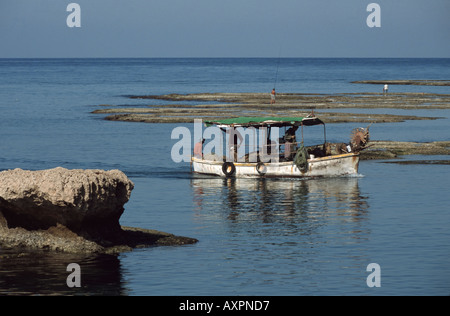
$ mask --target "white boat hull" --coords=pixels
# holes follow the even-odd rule
[[[300,170],[292,161],[288,162],[274,162],[261,164],[253,163],[237,162],[233,163],[234,171],[231,175],[226,175],[223,170],[224,162],[220,161],[206,160],[192,157],[192,168],[195,173],[214,175],[224,177],[231,176],[239,178],[251,177],[327,177],[349,175],[358,173],[359,159],[359,154],[355,153],[336,155],[318,158],[308,159],[308,168],[304,171]]]

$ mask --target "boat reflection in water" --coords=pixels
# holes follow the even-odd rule
[[[346,228],[359,233],[363,230],[357,225],[367,218],[368,205],[367,198],[361,194],[358,183],[358,176],[303,180],[293,179],[263,179],[215,178],[198,176],[191,180],[194,193],[194,200],[196,215],[200,219],[218,221],[226,220],[237,224],[252,223],[253,229],[264,226],[264,230],[272,228],[276,230],[284,226],[283,231],[292,233],[305,232],[326,226],[345,223],[350,223],[351,227]]]
[[[356,177],[340,177],[303,180],[295,179],[276,179],[212,178],[198,177],[191,179],[194,202],[194,220],[205,237],[201,239],[209,251],[204,260],[212,263],[216,275],[220,276],[219,280],[229,275],[233,283],[232,293],[258,293],[274,295],[300,295],[345,293],[342,285],[363,291],[367,289],[365,270],[373,255],[371,251],[371,223],[369,213],[369,199],[359,189],[360,176]]]

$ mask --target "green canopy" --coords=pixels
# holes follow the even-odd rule
[[[290,126],[311,125],[315,125],[324,124],[321,120],[315,117],[239,117],[235,118],[225,119],[213,121],[207,121],[204,123],[208,126],[213,125],[233,126],[237,127],[242,126],[242,127],[255,126]]]

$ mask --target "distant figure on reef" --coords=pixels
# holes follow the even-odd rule
[[[271,93],[271,103],[269,104],[275,104],[276,95],[275,88],[274,88]]]
[[[383,94],[387,94],[388,92],[388,84],[385,84],[383,88]]]
[[[194,157],[201,159],[203,158],[203,144],[205,141],[205,139],[202,139],[202,141],[195,144],[194,149]]]

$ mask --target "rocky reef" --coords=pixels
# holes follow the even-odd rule
[[[382,85],[386,84],[393,85],[403,85],[436,86],[450,86],[450,80],[364,80],[360,81],[354,81],[351,83],[367,84],[371,84]]]
[[[243,116],[306,116],[312,111],[326,123],[362,123],[367,125],[377,123],[395,123],[413,120],[439,120],[443,117],[400,114],[361,113],[351,113],[347,109],[392,109],[413,110],[450,109],[450,95],[442,93],[405,92],[389,93],[358,93],[316,94],[306,93],[277,93],[276,104],[270,104],[270,95],[266,93],[207,93],[150,95],[131,95],[125,96],[134,101],[141,100],[142,104],[138,106],[133,105],[121,106],[103,104],[91,113],[105,115],[104,119],[112,121],[142,122],[149,123],[192,123],[196,119],[211,120]],[[405,155],[450,155],[450,145],[449,141],[425,143],[386,141],[379,141],[371,141],[368,149],[362,152],[361,159],[390,159]],[[449,86],[450,80],[389,80],[371,81],[356,81],[352,83],[376,84],[380,86],[380,92],[384,84]],[[149,99],[153,103],[161,101],[161,104],[145,104]],[[330,109],[336,110],[331,113]]]
[[[116,170],[107,171],[101,170],[71,170],[60,168],[38,171],[30,171],[19,169],[0,172],[0,246],[4,248],[14,248],[21,247],[45,249],[68,252],[83,252],[114,253],[138,247],[157,245],[177,245],[195,243],[197,239],[175,236],[171,234],[150,230],[120,226],[119,220],[124,211],[124,205],[129,201],[134,185],[123,172]]]
[[[407,155],[423,155],[427,156],[440,155],[450,155],[450,141],[438,141],[421,143],[415,142],[385,141],[370,141],[368,148],[361,153],[361,160],[384,159],[391,159]],[[428,164],[431,163],[424,160],[415,160],[415,164],[423,162]],[[447,163],[440,159],[440,164],[448,164],[449,160],[445,160]]]
[[[310,114],[312,109],[326,123],[345,123],[349,122],[374,123],[402,122],[406,120],[435,120],[439,117],[429,117],[400,114],[371,114],[338,112],[342,109],[402,109],[406,110],[425,109],[450,109],[450,95],[444,94],[418,93],[348,93],[334,94],[278,93],[275,105],[270,103],[270,95],[266,93],[208,93],[153,95],[132,95],[127,97],[135,101],[142,100],[142,104],[138,106],[133,105],[121,106],[102,104],[100,109],[94,110],[92,114],[106,115],[105,120],[118,121],[156,123],[191,123],[196,119],[211,120],[243,116],[304,116]],[[145,105],[146,100],[158,100],[162,103]],[[336,112],[330,112],[329,109],[336,109]]]

